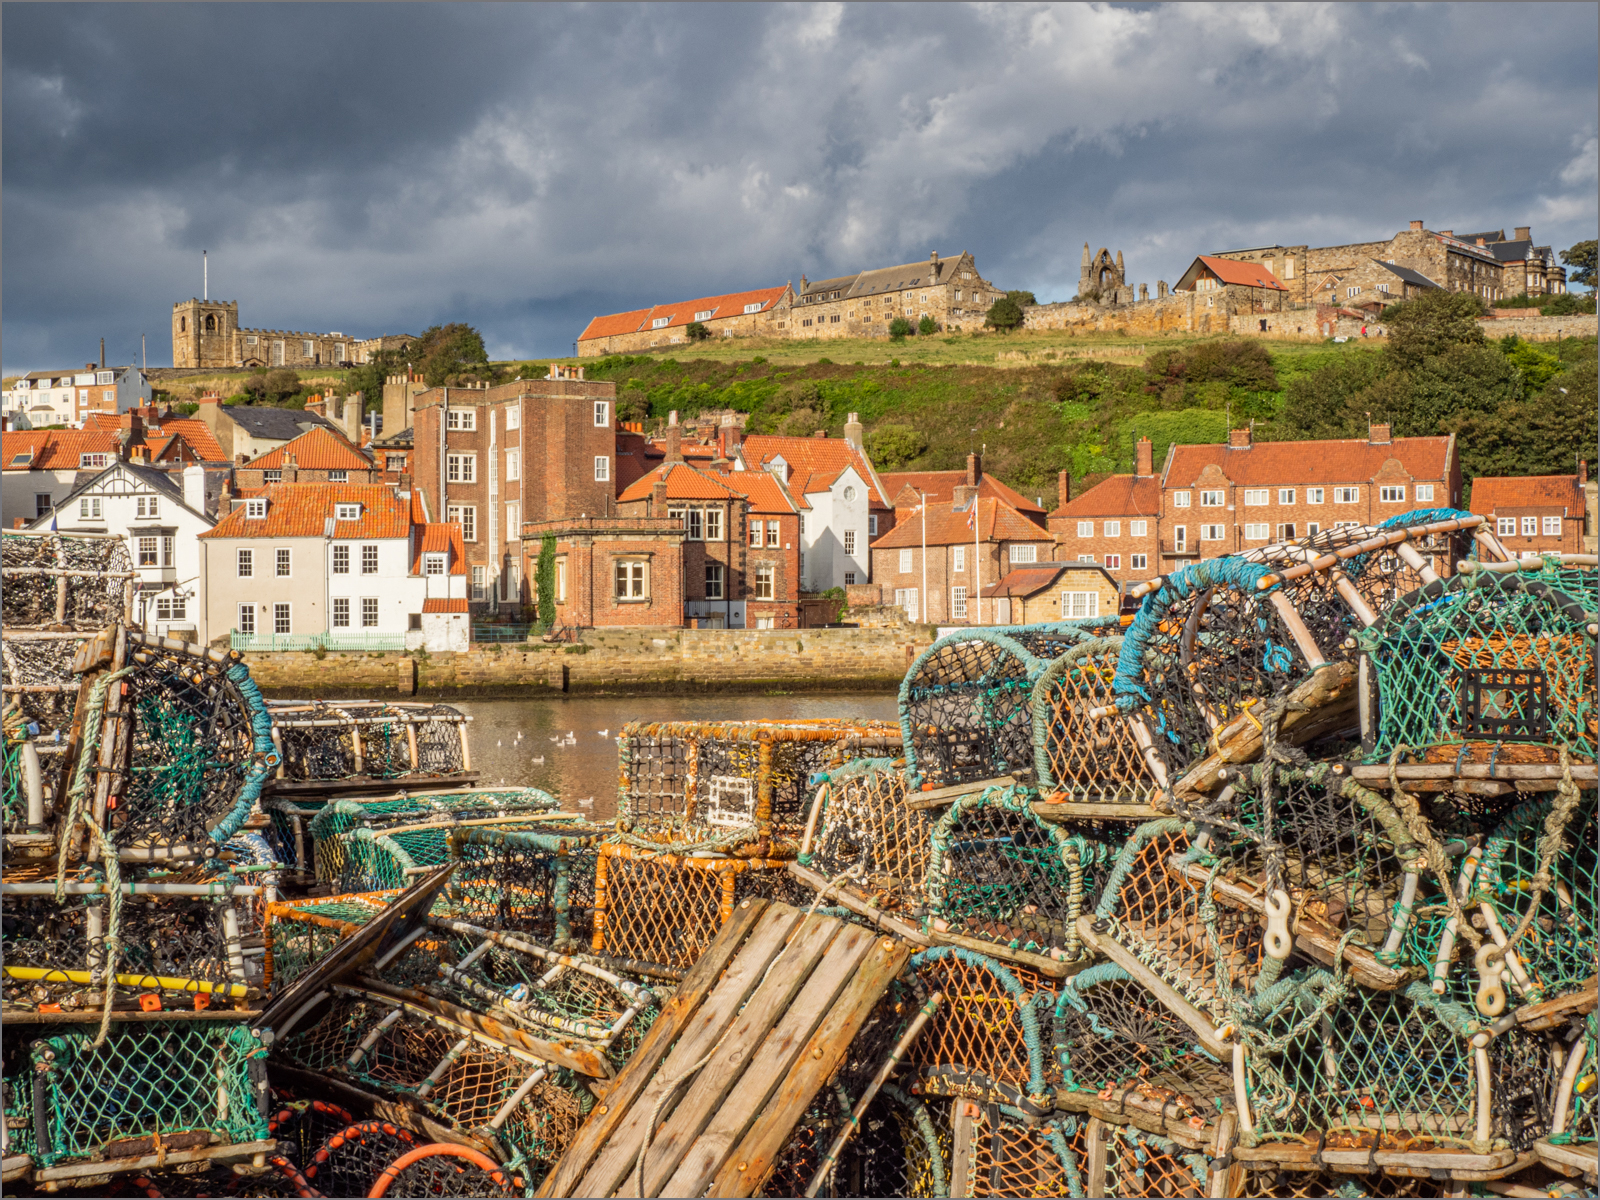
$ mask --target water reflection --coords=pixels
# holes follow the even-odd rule
[[[704,721],[806,718],[896,719],[895,697],[890,693],[765,696],[714,694],[701,697],[585,697],[450,702],[473,718],[469,731],[473,764],[484,784],[533,785],[559,797],[563,808],[601,821],[613,818],[616,809],[618,760],[616,738],[627,721],[700,720]]]

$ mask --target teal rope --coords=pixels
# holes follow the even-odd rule
[[[1029,1101],[1043,1107],[1053,1107],[1053,1098],[1045,1081],[1043,1043],[1036,1012],[1020,982],[1006,967],[996,960],[958,946],[942,945],[928,948],[912,956],[906,968],[914,971],[929,963],[951,957],[968,966],[987,971],[999,980],[1017,1006],[1029,1063]]]
[[[1122,636],[1108,636],[1087,639],[1050,663],[1035,681],[1032,697],[1032,725],[1036,776],[1040,790],[1047,793],[1058,790],[1061,785],[1054,775],[1048,751],[1048,736],[1052,722],[1051,690],[1058,686],[1062,677],[1072,671],[1085,659],[1092,659],[1103,654],[1118,655],[1123,644]]]
[[[940,1143],[927,1109],[920,1101],[892,1084],[885,1084],[880,1088],[881,1092],[902,1105],[908,1110],[929,1157],[932,1176],[932,1196],[941,1198],[949,1196],[948,1176]]]

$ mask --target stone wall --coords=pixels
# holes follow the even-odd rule
[[[1025,330],[1061,330],[1086,333],[1122,333],[1140,335],[1179,332],[1204,334],[1229,332],[1230,319],[1234,314],[1275,315],[1281,301],[1278,294],[1255,288],[1230,285],[1211,292],[1178,291],[1127,304],[1105,305],[1065,302],[1023,308]]]
[[[1594,337],[1600,334],[1600,314],[1572,314],[1564,316],[1545,316],[1517,319],[1486,319],[1479,322],[1488,338],[1500,338],[1512,334],[1529,341],[1553,341],[1573,337]]]
[[[266,692],[322,696],[387,695],[526,695],[566,691],[639,693],[767,689],[849,690],[897,687],[911,661],[934,640],[931,627],[898,624],[875,628],[782,630],[777,631],[650,629],[589,631],[581,653],[543,644],[477,645],[467,652],[411,656],[397,653],[259,653],[245,657],[253,677]]]

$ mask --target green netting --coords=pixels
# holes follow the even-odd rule
[[[11,739],[9,728],[4,741],[0,746],[0,828],[7,832],[20,832],[27,826],[27,804],[22,775],[22,742]]]
[[[267,1138],[267,1085],[263,1061],[266,1051],[256,1036],[243,1025],[208,1022],[175,1022],[117,1026],[101,1048],[93,1048],[94,1031],[62,1031],[33,1043],[31,1080],[12,1080],[13,1087],[30,1088],[35,1162],[44,1167],[75,1159],[129,1157],[154,1152],[154,1137],[170,1143],[177,1134],[201,1132],[229,1145]]]
[[[449,898],[464,920],[505,930],[525,933],[561,948],[574,940],[586,945],[592,940],[597,855],[594,846],[611,831],[605,826],[574,824],[515,831],[493,828],[474,828],[449,831],[450,855],[460,862],[450,881]]]
[[[1594,639],[1587,631],[1593,616],[1583,606],[1594,596],[1595,574],[1587,571],[1588,586],[1578,598],[1556,589],[1549,581],[1520,574],[1480,571],[1430,583],[1405,597],[1374,626],[1358,635],[1375,682],[1375,718],[1364,732],[1368,761],[1387,761],[1396,750],[1457,743],[1530,743],[1562,748],[1593,757],[1597,731]]]
[[[1113,706],[1112,682],[1123,640],[1115,636],[1089,639],[1050,663],[1035,682],[1032,698],[1034,767],[1041,791],[1079,802],[1150,803],[1159,790],[1148,762],[1126,720],[1089,717],[1092,710]]]

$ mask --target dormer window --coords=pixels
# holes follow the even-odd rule
[[[694,319],[697,321],[704,321],[712,318],[715,310],[702,310],[695,313]],[[752,311],[747,305],[746,312]]]
[[[100,385],[111,384],[115,381],[113,372],[107,371],[101,371],[96,373],[96,383]]]
[[[247,519],[264,519],[267,514],[267,501],[263,499],[250,499],[245,502],[245,514]]]
[[[109,455],[105,453],[85,453],[80,455],[80,468],[103,468],[109,464]]]
[[[360,503],[338,503],[336,507],[335,518],[339,521],[352,521],[360,519],[361,507]]]
[[[746,315],[762,311],[763,303],[752,303],[744,306],[744,312]]]
[[[282,473],[281,469],[263,469],[263,484],[275,484],[282,481]]]
[[[443,576],[446,572],[446,555],[442,553],[429,553],[424,555],[423,564],[423,575],[428,576]]]
[[[671,317],[660,317],[652,320],[651,329],[657,329],[663,328],[670,325]]]

